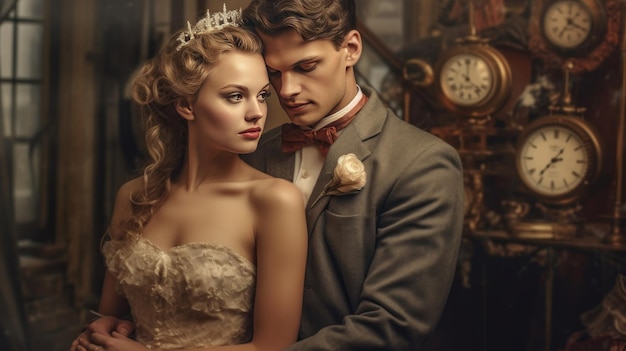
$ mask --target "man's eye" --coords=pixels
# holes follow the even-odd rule
[[[226,96],[227,100],[234,103],[239,102],[242,100],[243,100],[243,95],[240,93],[232,93]]]
[[[298,69],[303,72],[310,72],[315,70],[317,66],[317,63],[306,63],[308,64],[303,64],[298,66]]]
[[[263,102],[265,101],[271,96],[271,92],[268,90],[269,91],[264,91],[259,94],[258,96],[258,100]]]

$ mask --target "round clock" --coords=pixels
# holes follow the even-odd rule
[[[585,49],[599,41],[603,36],[606,29],[606,16],[602,7],[596,0],[556,0],[546,4],[541,20],[541,30],[547,42],[559,51],[566,53],[574,53],[580,49]]]
[[[436,69],[437,83],[436,94],[443,107],[454,113],[473,118],[486,117],[501,108],[509,97],[511,88],[511,72],[508,63],[502,54],[491,46],[480,43],[471,43],[454,47],[444,52],[437,62]]]
[[[486,98],[493,88],[494,80],[493,74],[484,58],[472,53],[461,53],[451,58],[442,65],[441,72],[441,85],[444,95],[449,98],[452,103],[465,106],[471,106],[479,103]]]
[[[590,185],[599,177],[602,161],[602,150],[597,132],[593,126],[580,117],[564,115],[553,115],[539,118],[529,124],[519,136],[516,153],[516,162],[518,176],[527,190],[538,199],[548,204],[564,205],[573,203],[586,193]]]

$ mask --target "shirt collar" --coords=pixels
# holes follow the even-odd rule
[[[358,104],[361,99],[363,95],[361,89],[357,84],[357,92],[355,96],[350,103],[338,111],[320,120],[312,129],[314,130],[318,130],[331,123],[339,119],[345,115],[350,111]]]

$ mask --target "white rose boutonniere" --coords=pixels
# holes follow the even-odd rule
[[[360,190],[365,186],[367,179],[364,164],[352,153],[339,156],[331,181],[327,184],[323,193],[316,200],[314,204],[322,197],[328,195],[344,195],[356,192]]]
[[[348,192],[361,190],[366,185],[366,175],[364,166],[354,153],[349,153],[339,157],[334,173],[334,177],[327,189],[327,193],[334,189],[339,193],[348,193]]]

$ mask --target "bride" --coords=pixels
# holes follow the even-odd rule
[[[87,351],[192,349],[245,350],[270,350],[281,349],[296,341],[301,309],[307,238],[302,195],[292,183],[259,172],[242,161],[238,155],[254,152],[265,123],[270,86],[261,51],[261,43],[255,35],[237,25],[239,12],[227,12],[225,8],[223,13],[205,16],[198,24],[174,34],[156,57],[145,64],[134,81],[133,96],[146,118],[146,140],[151,160],[141,176],[126,183],[118,191],[108,237],[102,248],[107,269],[98,313],[104,315],[98,325],[108,325],[112,328],[89,327],[72,343],[71,350]],[[136,339],[130,339],[117,331],[124,325],[119,318],[130,313],[135,325]]]

